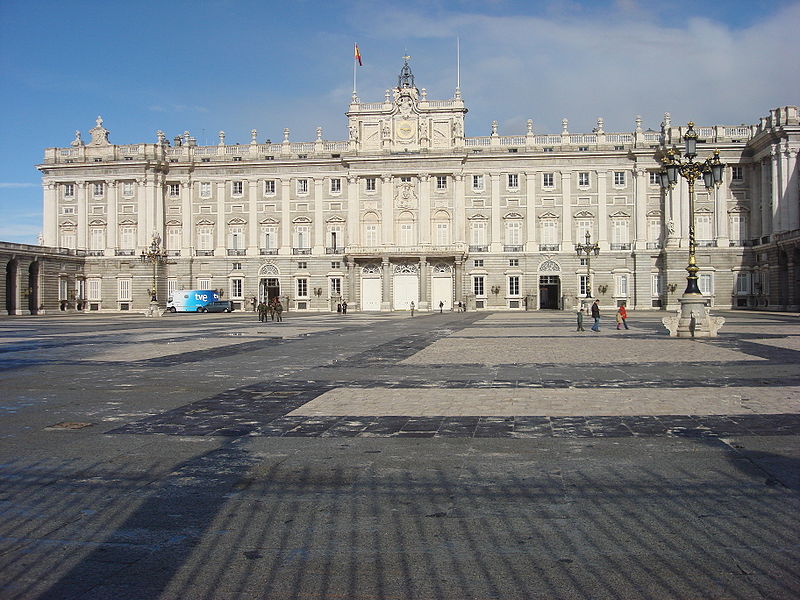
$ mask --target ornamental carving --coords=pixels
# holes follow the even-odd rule
[[[414,274],[418,273],[418,264],[414,263],[402,263],[398,264],[395,264],[393,271],[396,274]]]
[[[417,201],[417,196],[412,183],[408,182],[402,182],[397,189],[395,197],[395,203],[398,208],[403,208],[407,209],[416,207]]]
[[[277,276],[280,274],[277,266],[271,263],[266,263],[260,267],[259,271],[259,275],[264,275]]]
[[[452,271],[452,267],[445,263],[437,263],[433,268],[433,274],[450,274]]]
[[[560,272],[561,269],[559,264],[553,260],[546,260],[539,265],[538,272]]]
[[[368,264],[361,268],[362,276],[375,276],[381,274],[381,266],[377,264]]]

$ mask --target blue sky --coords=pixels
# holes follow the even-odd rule
[[[501,135],[524,133],[527,118],[534,119],[536,132],[559,132],[561,119],[568,118],[571,132],[591,131],[597,117],[604,117],[606,131],[631,131],[637,114],[643,116],[645,128],[657,129],[666,111],[675,123],[728,124],[753,123],[775,106],[800,103],[800,74],[796,38],[800,25],[800,0],[729,0],[720,2],[631,0],[335,1],[138,0],[134,2],[102,1],[1,0],[0,5],[0,133],[0,240],[34,244],[41,227],[41,186],[37,165],[46,147],[67,146],[79,128],[86,139],[97,115],[102,115],[112,143],[154,142],[159,128],[170,138],[188,129],[201,143],[216,143],[218,130],[226,131],[226,143],[248,143],[250,129],[258,129],[258,139],[282,139],[283,127],[290,127],[292,141],[312,140],[317,126],[323,126],[325,139],[346,138],[345,112],[352,90],[352,45],[358,41],[365,65],[358,70],[358,93],[362,101],[381,101],[384,90],[395,85],[403,54],[409,54],[418,87],[427,87],[429,99],[451,98],[456,82],[456,36],[461,40],[461,88],[468,109],[466,135],[489,135],[491,121],[497,119]]]

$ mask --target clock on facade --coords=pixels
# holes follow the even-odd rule
[[[397,136],[402,139],[409,139],[413,136],[415,128],[411,122],[406,120],[398,122],[396,129]]]

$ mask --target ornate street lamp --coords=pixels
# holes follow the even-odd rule
[[[150,245],[147,249],[143,250],[140,256],[141,263],[152,263],[152,287],[147,291],[151,299],[149,308],[147,312],[147,316],[160,316],[160,312],[158,304],[157,285],[157,266],[166,263],[168,259],[167,251],[161,248],[161,236],[154,231]]]
[[[720,160],[718,150],[714,150],[713,155],[702,162],[693,161],[697,155],[697,133],[694,129],[694,123],[689,121],[687,130],[683,137],[685,145],[682,161],[680,151],[676,148],[669,149],[662,158],[664,166],[659,173],[659,182],[665,192],[673,188],[681,177],[687,180],[689,192],[689,261],[686,269],[688,273],[686,290],[679,300],[681,307],[677,318],[668,317],[663,320],[671,334],[680,337],[711,337],[716,335],[725,319],[710,317],[704,300],[698,285],[698,274],[699,268],[696,263],[696,249],[694,207],[694,186],[696,181],[702,178],[704,186],[711,191],[722,183],[725,166]]]
[[[581,258],[585,253],[586,259],[587,272],[586,283],[586,299],[591,298],[591,281],[590,262],[592,254],[598,257],[600,248],[598,243],[591,244],[591,235],[589,231],[586,231],[585,236],[585,244],[578,243],[575,248],[578,257]]]

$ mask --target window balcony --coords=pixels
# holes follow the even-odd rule
[[[560,244],[540,244],[539,247],[539,251],[548,252],[560,251]]]
[[[327,255],[328,254],[335,255],[344,253],[344,248],[342,247],[326,247],[325,251]]]
[[[470,245],[469,247],[469,251],[472,252],[488,252],[489,250],[489,246],[483,245]]]
[[[88,250],[86,254],[88,256],[96,257],[99,256],[103,256],[105,251],[101,250]]]
[[[260,255],[277,255],[278,253],[278,249],[276,248],[262,248],[258,251]]]
[[[292,248],[292,254],[295,255],[310,255],[311,253],[311,248]]]
[[[230,256],[245,256],[246,254],[246,250],[244,249],[240,249],[228,248],[227,251],[227,255]]]
[[[195,255],[198,256],[214,256],[214,250],[199,250],[199,249],[195,251]]]
[[[662,248],[662,246],[661,242],[647,242],[646,244],[646,248],[649,249],[658,249]]]
[[[766,244],[770,243],[770,235],[766,235],[761,238],[761,244]]]
[[[135,254],[135,250],[133,249],[116,249],[115,251],[115,255],[118,256],[134,256]]]
[[[614,250],[630,250],[631,246],[630,242],[626,243],[611,243],[609,248],[613,251]]]
[[[716,247],[717,245],[716,240],[697,240],[696,242],[696,246],[699,247]]]
[[[730,240],[729,242],[729,246],[732,247],[748,247],[753,245],[753,241],[751,240]]]
[[[523,250],[523,246],[521,245],[504,245],[504,252],[522,252]]]
[[[172,256],[176,257],[181,255],[181,250],[167,250],[166,252],[167,256]]]

